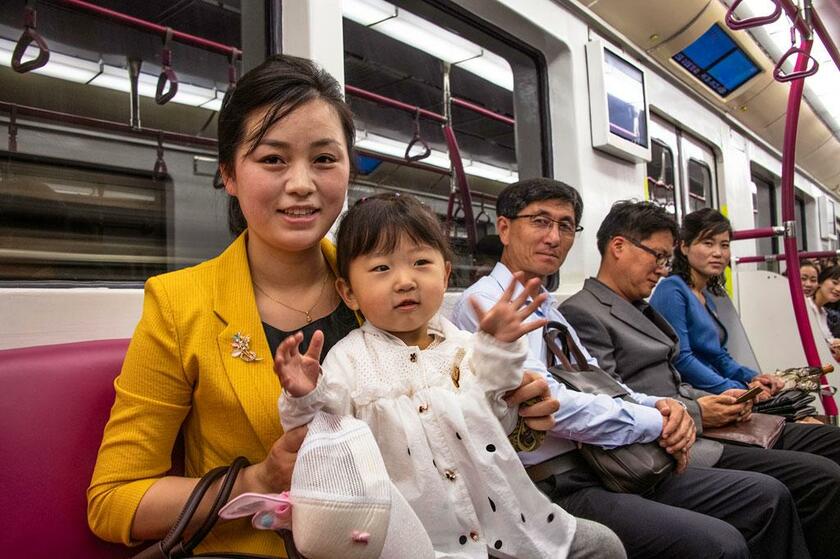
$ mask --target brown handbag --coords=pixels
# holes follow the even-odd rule
[[[650,491],[661,481],[670,475],[675,466],[675,460],[655,442],[630,444],[611,449],[604,449],[595,445],[579,444],[580,454],[597,475],[605,488],[615,492],[644,494]],[[565,325],[559,322],[552,321],[547,324],[544,331],[544,338],[548,347],[549,371],[557,380],[573,390],[585,393],[605,395],[630,401],[627,391],[605,371],[588,363]],[[574,365],[569,361],[572,354],[576,360]],[[560,364],[553,366],[554,357]]]
[[[722,427],[703,429],[703,437],[740,445],[767,448],[773,447],[783,432],[786,421],[783,416],[758,413],[753,413],[748,421],[732,423]]]
[[[163,539],[135,555],[132,559],[177,559],[193,557],[199,557],[207,559],[277,559],[273,557],[251,554],[228,552],[217,552],[193,554],[193,551],[214,527],[218,519],[218,513],[228,500],[236,480],[241,470],[250,464],[247,459],[240,456],[235,459],[230,466],[224,466],[213,469],[202,477],[190,495],[174,525]],[[183,540],[184,532],[194,516],[207,492],[219,478],[224,478],[211,507],[203,523],[188,540]],[[288,559],[304,559],[295,548],[291,532],[287,530],[276,530],[283,539]]]

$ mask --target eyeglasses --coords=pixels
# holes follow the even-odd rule
[[[635,246],[653,256],[656,260],[657,267],[668,269],[672,269],[673,259],[673,255],[668,253],[660,253],[642,244],[641,242],[631,238],[623,237]]]
[[[537,230],[546,233],[550,231],[556,223],[560,235],[568,237],[572,237],[577,233],[583,231],[583,227],[574,225],[568,221],[560,220],[555,220],[543,214],[521,214],[507,219],[514,220],[527,217],[531,226]]]

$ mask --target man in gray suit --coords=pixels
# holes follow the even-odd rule
[[[645,302],[657,282],[669,269],[677,232],[676,223],[662,208],[650,202],[617,202],[605,218],[597,234],[598,248],[602,258],[597,277],[586,280],[583,290],[564,302],[559,309],[577,332],[581,341],[603,369],[635,390],[680,399],[696,422],[698,438],[692,450],[691,464],[766,473],[785,483],[794,497],[812,557],[840,557],[840,459],[840,429],[829,426],[787,424],[775,450],[724,444],[700,437],[703,429],[749,420],[751,404],[736,404],[735,399],[744,390],[730,390],[720,395],[712,395],[682,382],[672,360],[679,350],[678,337],[666,320]]]

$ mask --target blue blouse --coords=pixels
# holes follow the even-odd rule
[[[660,280],[650,300],[650,304],[669,322],[679,337],[680,352],[673,363],[684,380],[699,389],[718,394],[732,388],[743,388],[759,373],[749,368],[741,365],[734,360],[725,347],[726,339],[725,328],[716,318],[716,309],[710,294],[706,293],[706,307],[702,304],[682,278],[678,276],[671,276]],[[724,333],[722,343],[720,333],[722,329]]]

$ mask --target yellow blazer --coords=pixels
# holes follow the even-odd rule
[[[216,466],[229,464],[239,454],[255,463],[264,459],[274,442],[283,434],[276,406],[281,390],[254,297],[246,248],[246,231],[219,256],[193,267],[150,278],[146,283],[142,317],[133,336],[120,374],[115,381],[116,398],[106,427],[88,494],[88,520],[92,531],[105,540],[133,544],[129,533],[138,504],[149,487],[170,470],[172,450],[179,432],[183,429],[185,448],[185,476],[198,478]],[[245,519],[218,524],[197,551],[232,551],[285,556],[281,539],[273,533],[253,529]],[[250,347],[261,360],[252,363],[232,356],[232,340],[235,334],[250,336]],[[335,266],[335,247],[325,239],[320,246],[330,265]]]

